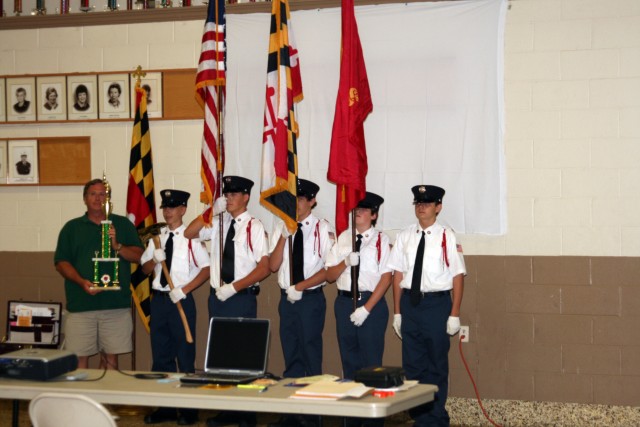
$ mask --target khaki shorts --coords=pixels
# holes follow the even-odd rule
[[[68,313],[65,322],[65,349],[75,353],[79,356],[90,356],[102,351],[108,354],[118,354],[132,352],[132,334],[133,326],[130,308],[118,309]]]

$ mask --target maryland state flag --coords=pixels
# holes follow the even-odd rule
[[[338,235],[349,227],[349,213],[365,195],[368,168],[363,123],[373,108],[365,64],[354,11],[354,0],[342,0],[342,43],[340,77],[333,127],[327,178],[336,184],[336,230]]]
[[[127,202],[126,210],[127,216],[138,230],[147,227],[156,223],[153,170],[150,134],[145,90],[141,88],[139,82],[135,86],[136,105],[130,157],[130,171],[128,183]],[[142,273],[140,265],[132,264],[131,287],[132,294],[136,307],[146,329],[149,333],[150,305],[150,277]]]
[[[297,215],[296,211],[298,166],[297,165],[297,140],[299,133],[298,125],[295,116],[295,104],[303,99],[302,87],[298,55],[293,35],[288,0],[273,0],[272,7],[267,75],[266,100],[264,118],[261,190],[260,203],[284,221],[290,231],[297,229]]]

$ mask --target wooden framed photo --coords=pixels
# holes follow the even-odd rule
[[[162,117],[163,106],[162,79],[162,72],[151,72],[141,79],[141,87],[146,90],[147,108],[147,116],[150,118],[158,118]],[[130,75],[131,97],[131,118],[135,117],[135,89],[136,78]]]
[[[35,121],[36,117],[35,96],[35,77],[22,77],[18,78],[6,78],[6,109],[8,121]]]
[[[5,110],[6,104],[5,84],[5,80],[4,78],[0,78],[0,122],[2,122],[6,121],[6,108]]]
[[[38,76],[36,80],[37,90],[37,102],[38,108],[37,121],[58,120],[66,120],[67,116],[66,101],[67,97],[66,90],[66,80],[65,76]]]
[[[8,140],[9,174],[8,184],[38,184],[38,157],[37,140]]]
[[[129,118],[130,114],[129,102],[126,101],[129,99],[129,79],[127,74],[102,74],[98,76],[100,96],[100,106],[99,115],[100,119],[106,119]]]
[[[97,75],[75,75],[73,76],[67,76],[67,94],[68,116],[69,120],[84,120],[97,119],[98,115],[97,100]]]
[[[0,185],[7,183],[8,165],[7,158],[7,141],[2,140],[4,141],[0,141]]]

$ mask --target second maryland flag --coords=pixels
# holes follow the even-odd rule
[[[336,229],[337,235],[348,228],[348,214],[366,194],[366,177],[368,169],[363,123],[373,108],[366,69],[355,16],[354,0],[342,0],[342,46],[340,70],[340,78],[332,134],[329,164],[327,176],[328,180],[337,184],[336,195]]]
[[[297,197],[297,141],[299,130],[295,115],[295,104],[301,101],[303,97],[298,55],[294,40],[288,2],[284,0],[272,0],[272,10],[267,75],[266,100],[264,118],[261,193],[260,201],[269,210],[284,221],[290,231],[297,229],[296,201]]]
[[[156,223],[153,170],[149,125],[147,110],[146,93],[137,82],[135,90],[136,107],[131,147],[127,199],[127,216],[138,230],[147,227]],[[149,276],[142,273],[142,269],[137,265],[132,265],[131,286],[132,295],[137,309],[145,328],[149,333],[150,307],[150,289]]]

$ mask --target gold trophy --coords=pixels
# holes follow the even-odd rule
[[[102,206],[103,212],[105,216],[106,220],[101,221],[101,250],[95,252],[95,258],[91,259],[94,263],[93,276],[93,285],[90,289],[108,291],[121,289],[119,279],[119,259],[117,251],[112,255],[111,240],[109,234],[109,230],[112,223],[109,219],[111,213],[113,209],[113,205],[110,199],[111,195],[110,185],[103,172],[103,183],[106,189],[106,199]],[[100,267],[101,263],[113,263],[113,277],[106,273],[99,277]]]

